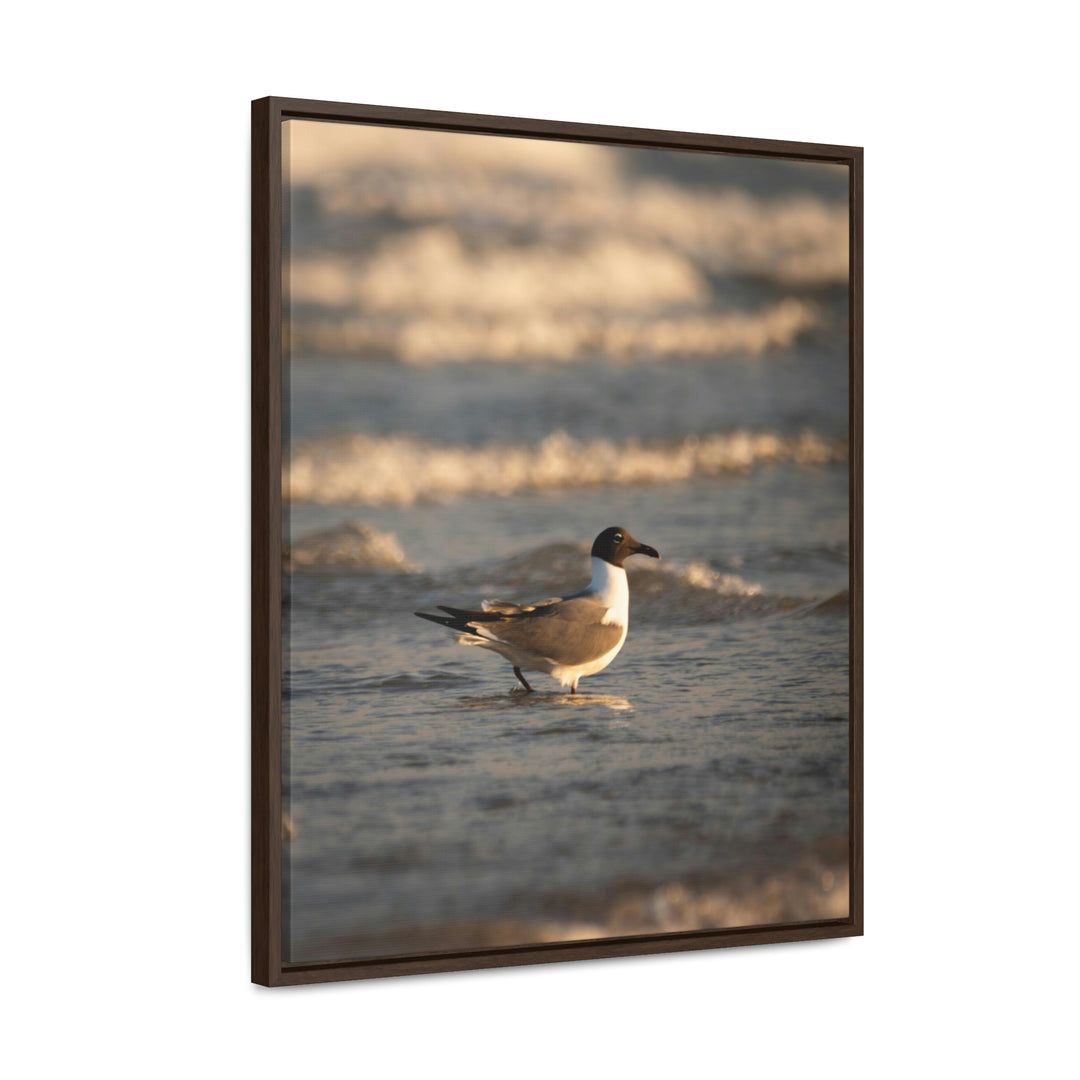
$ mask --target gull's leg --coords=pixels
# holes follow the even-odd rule
[[[513,669],[516,676],[527,692],[532,692],[533,688],[524,677],[519,667],[515,666]]]
[[[571,685],[570,690],[570,694],[577,694],[576,683]]]

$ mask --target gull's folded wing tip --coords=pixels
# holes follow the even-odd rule
[[[444,625],[449,624],[450,620],[444,617],[422,612],[414,612],[413,614],[418,617]]]

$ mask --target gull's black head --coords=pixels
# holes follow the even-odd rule
[[[659,559],[660,555],[653,547],[639,543],[624,527],[614,526],[606,529],[597,536],[592,547],[591,555],[602,559],[615,566],[621,567],[626,558],[635,554],[642,554]]]

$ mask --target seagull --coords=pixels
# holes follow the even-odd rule
[[[657,549],[637,541],[624,527],[612,526],[597,535],[591,550],[592,578],[587,588],[570,596],[545,599],[532,604],[517,604],[499,600],[484,600],[480,611],[436,605],[446,616],[415,612],[418,616],[456,631],[458,643],[479,646],[499,653],[512,664],[515,675],[527,692],[534,690],[523,674],[523,670],[548,673],[572,694],[577,692],[578,680],[607,668],[622,648],[628,631],[629,588],[623,562],[637,553],[660,559]]]

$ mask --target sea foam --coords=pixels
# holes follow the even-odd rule
[[[287,156],[290,244],[284,284],[289,303],[289,338],[294,354],[385,356],[419,364],[458,360],[567,361],[601,356],[611,358],[753,355],[788,346],[800,335],[822,324],[850,273],[847,201],[802,187],[799,175],[777,162],[781,187],[758,190],[748,176],[702,185],[637,170],[627,151],[581,144],[290,122]]]
[[[789,298],[756,311],[682,311],[678,313],[588,309],[564,312],[539,306],[517,315],[503,309],[492,313],[434,308],[391,315],[363,313],[293,319],[288,328],[293,352],[367,356],[384,356],[415,364],[472,361],[515,363],[557,363],[602,358],[619,362],[738,356],[759,357],[774,349],[785,348],[824,322],[817,304]],[[314,269],[307,287],[314,291],[325,281],[329,290],[349,288],[347,271],[331,266]]]
[[[292,122],[290,128],[289,178],[293,185],[308,185],[316,194],[322,212],[338,223],[395,221],[405,228],[426,228],[437,222],[464,228],[474,237],[511,236],[542,247],[566,246],[568,239],[617,235],[633,243],[657,245],[686,256],[712,273],[741,274],[793,284],[845,282],[848,271],[848,216],[845,202],[826,200],[805,190],[767,197],[727,185],[707,189],[659,177],[636,175],[623,152],[599,146],[430,132],[418,139],[415,132],[377,127],[364,128]]]
[[[538,443],[495,443],[478,446],[433,443],[410,435],[375,436],[359,434],[321,438],[296,446],[283,472],[283,495],[286,499],[327,504],[410,505],[422,500],[446,500],[469,495],[500,495],[588,486],[659,484],[746,470],[759,465],[782,462],[817,466],[847,459],[847,444],[808,432],[797,435],[742,431],[696,435],[674,442],[617,441],[606,439],[579,440],[561,431],[550,434]]]

